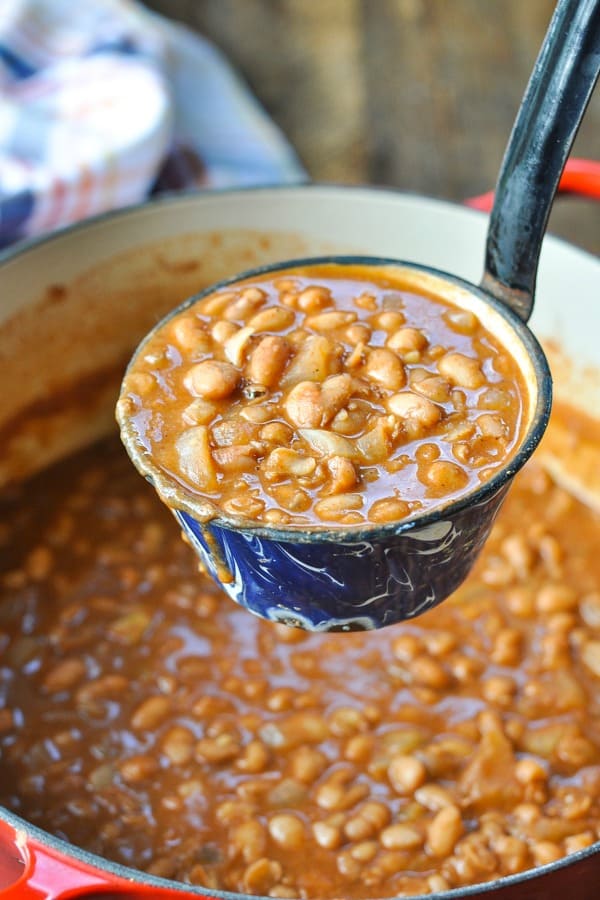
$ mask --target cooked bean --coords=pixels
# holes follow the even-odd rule
[[[343,737],[366,731],[369,726],[365,716],[357,709],[351,706],[338,707],[338,708],[331,713],[328,722],[329,728],[334,735]]]
[[[362,495],[355,493],[342,493],[319,500],[315,505],[315,512],[320,519],[327,520],[334,520],[350,511],[356,511],[362,508],[364,501]]]
[[[263,501],[252,495],[249,491],[223,502],[223,511],[231,516],[238,516],[256,519],[264,513],[265,505]]]
[[[459,491],[467,485],[468,481],[468,475],[462,468],[455,463],[445,460],[434,461],[427,466],[423,466],[419,472],[419,478],[433,491],[437,494],[442,496],[450,493]]]
[[[68,658],[58,663],[52,668],[47,671],[42,680],[42,690],[49,694],[58,693],[72,688],[82,680],[86,673],[86,667],[83,660],[74,658]]]
[[[304,844],[305,838],[305,826],[298,816],[290,814],[280,814],[272,817],[269,821],[269,832],[274,841],[279,845],[287,850],[300,850]]]
[[[351,856],[356,860],[361,863],[369,862],[375,858],[378,852],[378,845],[376,841],[362,841],[354,846],[350,851]]]
[[[388,775],[390,782],[396,793],[403,795],[407,795],[411,794],[427,780],[427,771],[425,766],[422,761],[413,756],[403,755],[393,757],[388,768]]]
[[[566,837],[564,844],[565,852],[568,854],[574,853],[584,849],[592,845],[596,839],[594,833],[588,830],[579,834],[573,835]]]
[[[316,842],[322,847],[326,849],[338,849],[343,842],[343,836],[340,826],[335,826],[326,822],[315,822],[313,825],[313,832]]]
[[[254,893],[264,895],[277,885],[281,878],[282,874],[282,868],[279,862],[264,857],[257,860],[248,867],[245,872],[243,881],[245,890]]]
[[[298,451],[282,447],[278,447],[270,453],[266,460],[265,465],[266,470],[275,474],[292,475],[299,477],[310,475],[315,471],[316,465],[315,459]]]
[[[480,387],[485,384],[485,377],[482,372],[479,360],[464,355],[460,353],[448,353],[439,360],[438,365],[438,369],[440,373],[450,384],[471,389],[475,389]]]
[[[339,873],[346,879],[353,882],[359,878],[361,871],[361,863],[348,851],[343,851],[337,855],[337,868]]]
[[[384,348],[376,348],[370,351],[364,370],[366,377],[375,382],[381,384],[390,389],[396,391],[403,387],[406,383],[406,376],[403,364],[397,355],[391,350]]]
[[[437,660],[426,654],[420,654],[413,659],[409,665],[410,673],[413,680],[417,683],[431,688],[438,689],[444,688],[448,685],[450,678],[444,666]]]
[[[350,492],[356,485],[358,481],[357,471],[353,463],[349,459],[342,455],[337,455],[333,454],[327,461],[327,467],[331,476],[331,479],[327,489],[328,493],[335,494]]]
[[[250,318],[247,325],[256,332],[263,331],[281,331],[291,326],[295,320],[295,316],[292,310],[284,307],[274,306],[260,311]]]
[[[508,432],[508,427],[500,415],[484,414],[477,417],[477,426],[483,435],[499,438],[503,438],[507,436]]]
[[[244,321],[266,302],[266,293],[257,287],[250,287],[242,290],[241,294],[230,302],[223,311],[224,318],[231,321]]]
[[[564,584],[559,584],[550,583],[543,586],[537,595],[536,602],[537,609],[544,614],[574,610],[577,604],[577,595],[571,586]]]
[[[158,769],[158,762],[153,758],[147,755],[139,754],[127,758],[118,766],[121,777],[126,784],[137,784],[153,777]]]
[[[444,411],[433,402],[410,391],[406,391],[389,396],[387,403],[388,409],[395,415],[414,422],[424,429],[430,429],[439,422]]]
[[[416,848],[423,844],[423,837],[419,830],[412,826],[399,823],[390,826],[382,831],[380,839],[383,846],[387,849],[394,849],[407,850]]]
[[[321,785],[316,791],[315,798],[317,805],[323,809],[336,812],[350,809],[363,799],[368,795],[368,787],[364,784],[357,784],[346,786],[343,780],[336,777],[332,776],[329,781]],[[336,776],[340,774],[335,772]]]
[[[34,548],[28,556],[25,562],[25,569],[28,577],[34,581],[40,581],[48,577],[52,569],[53,563],[53,556],[51,550],[47,547],[42,546]]]
[[[536,865],[540,866],[555,862],[563,856],[563,852],[557,843],[550,841],[540,841],[532,845],[531,849]]]
[[[301,746],[295,751],[290,760],[292,773],[298,780],[308,784],[315,782],[325,769],[327,765],[327,760],[323,753],[309,746]]]
[[[386,310],[371,317],[370,320],[371,324],[376,328],[388,332],[396,332],[405,324],[406,318],[401,312],[397,311]]]
[[[600,628],[600,593],[593,592],[582,597],[579,606],[579,612],[585,624],[592,628]]]
[[[208,425],[214,417],[217,411],[217,406],[213,403],[202,398],[197,398],[186,406],[182,414],[182,418],[185,423],[189,425]]]
[[[428,852],[435,856],[449,856],[465,829],[460,811],[455,805],[448,805],[438,811],[426,829],[426,845]]]
[[[241,856],[244,862],[248,864],[260,859],[264,856],[267,844],[267,839],[265,829],[262,824],[255,820],[253,821],[247,821],[237,824],[231,829],[229,837],[231,849],[232,853]]]
[[[84,705],[97,700],[103,700],[107,698],[120,695],[127,689],[128,683],[126,678],[121,675],[107,674],[101,676],[86,683],[79,687],[76,693],[76,700],[78,704]]]
[[[278,884],[273,887],[269,892],[269,897],[280,898],[287,898],[287,900],[292,900],[297,897],[297,891],[294,889],[286,886],[282,884]]]
[[[134,730],[153,730],[165,720],[169,713],[171,704],[168,698],[163,696],[154,696],[146,699],[137,707],[132,716],[131,725]]]
[[[450,388],[447,382],[438,376],[432,375],[415,380],[411,378],[411,389],[436,403],[447,403],[450,397]],[[474,427],[469,423],[463,423],[463,427]]]
[[[394,417],[377,416],[374,420],[372,426],[362,435],[356,439],[356,447],[364,463],[371,465],[382,463],[389,457],[394,441],[400,430]]]
[[[203,323],[194,315],[178,317],[173,324],[173,335],[180,348],[188,352],[206,352],[210,350],[210,340]]]
[[[386,342],[386,346],[391,350],[400,352],[415,351],[421,351],[428,345],[428,341],[425,335],[419,329],[411,327],[402,327],[397,330],[390,336]]]
[[[204,738],[197,742],[195,749],[195,758],[200,762],[205,761],[209,763],[223,763],[238,757],[240,750],[240,745],[237,738],[226,732],[212,738]]]
[[[183,765],[189,762],[193,758],[194,736],[189,729],[182,726],[174,726],[167,731],[162,740],[162,751],[173,765]]]
[[[388,522],[399,521],[408,516],[411,511],[410,505],[405,501],[393,498],[380,500],[374,502],[369,509],[369,517],[370,521],[383,524]]]
[[[311,316],[305,320],[306,326],[317,331],[322,331],[326,332],[338,329],[348,325],[356,321],[357,316],[355,312],[334,311],[330,311]]]
[[[290,355],[290,348],[288,343],[284,338],[269,335],[262,338],[252,353],[247,368],[247,374],[250,381],[272,388],[278,383]]]
[[[507,676],[492,676],[482,682],[482,693],[488,702],[498,704],[506,707],[510,706],[517,689],[517,685],[513,679]]]
[[[238,385],[240,378],[240,373],[229,363],[216,360],[205,360],[190,368],[185,378],[186,387],[192,394],[210,400],[220,400],[230,395]]]
[[[268,749],[261,741],[253,740],[248,743],[241,754],[236,761],[236,767],[242,771],[254,774],[265,771],[270,759],[270,754]]]
[[[307,313],[315,313],[333,304],[331,292],[327,287],[317,286],[312,286],[304,289],[299,293],[297,298],[298,308]]]
[[[216,342],[223,345],[233,336],[239,331],[239,326],[232,322],[226,321],[217,321],[213,326],[211,330],[211,336]]]
[[[415,792],[415,799],[423,806],[433,811],[437,811],[454,804],[454,801],[449,791],[439,785],[431,783],[418,788]]]
[[[198,304],[198,309],[202,314],[210,316],[218,316],[236,299],[236,291],[230,290],[208,295],[200,300]]]
[[[388,825],[391,817],[390,809],[382,803],[374,801],[366,802],[355,814],[348,818],[344,826],[344,833],[351,841],[361,841],[379,834],[383,828]]]
[[[371,337],[371,330],[368,325],[361,323],[353,323],[346,327],[343,334],[345,342],[346,341],[355,347],[360,347],[359,353],[360,357]],[[347,368],[351,366],[350,357],[344,362]]]
[[[351,377],[346,374],[338,376],[332,376],[324,381],[322,385],[309,381],[301,382],[293,387],[284,402],[284,409],[291,422],[300,428],[313,428],[326,425],[346,403],[352,394],[353,382]]]

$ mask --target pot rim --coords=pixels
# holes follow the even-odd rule
[[[179,191],[167,191],[151,196],[140,202],[105,211],[42,234],[23,238],[0,249],[0,267],[48,243],[67,237],[72,233],[82,232],[112,220],[133,217],[148,210],[154,211],[164,206],[175,206],[180,203],[187,204],[193,201],[232,196],[287,192],[291,194],[316,192],[325,190],[359,196],[372,195],[394,199],[406,199],[424,203],[431,206],[459,212],[467,218],[482,221],[489,218],[488,212],[462,203],[388,185],[374,185],[364,182],[348,184],[332,181],[312,181],[308,179],[285,184],[279,183],[230,187],[204,188],[190,188]],[[595,263],[600,262],[595,254],[570,242],[562,237],[547,232],[544,240],[565,247]]]

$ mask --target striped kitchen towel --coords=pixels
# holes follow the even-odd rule
[[[154,191],[298,182],[304,172],[293,150],[228,64],[220,52],[203,38],[155,14],[133,0],[0,0],[0,246],[68,224],[84,217],[141,201]]]

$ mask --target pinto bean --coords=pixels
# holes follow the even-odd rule
[[[365,374],[370,380],[383,385],[392,390],[396,391],[403,387],[406,383],[406,376],[403,364],[399,358],[392,350],[385,348],[374,348],[369,354],[365,368]]]
[[[239,384],[240,374],[236,368],[229,363],[216,360],[206,360],[194,365],[188,372],[185,378],[186,387],[194,395],[209,400],[220,400],[230,395]]]
[[[247,368],[247,375],[250,381],[272,388],[277,384],[282,375],[291,352],[288,342],[282,337],[268,335],[262,338],[252,353]]]
[[[442,357],[438,363],[438,368],[440,373],[450,384],[471,389],[475,389],[480,387],[485,384],[485,377],[482,372],[479,360],[472,358],[460,353],[449,353]]]
[[[389,411],[401,418],[412,421],[424,429],[430,429],[440,421],[443,411],[440,407],[431,401],[410,391],[393,394],[388,399],[387,404]]]

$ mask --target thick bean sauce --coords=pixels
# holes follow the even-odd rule
[[[146,343],[125,377],[118,413],[131,447],[193,498],[202,498],[223,514],[278,525],[355,525],[399,521],[455,498],[485,482],[508,460],[518,446],[528,401],[515,361],[471,311],[450,305],[443,298],[415,293],[395,271],[383,268],[376,281],[368,269],[329,265],[257,277],[204,297],[167,321]]]
[[[549,862],[596,842],[600,826],[600,519],[554,484],[534,461],[519,476],[473,575],[453,598],[414,624],[394,626],[378,633],[310,634],[258,620],[235,606],[197,573],[194,554],[182,542],[174,521],[134,470],[115,440],[77,456],[4,497],[0,510],[0,802],[43,828],[118,862],[189,883],[279,897],[374,898],[475,884]]]

